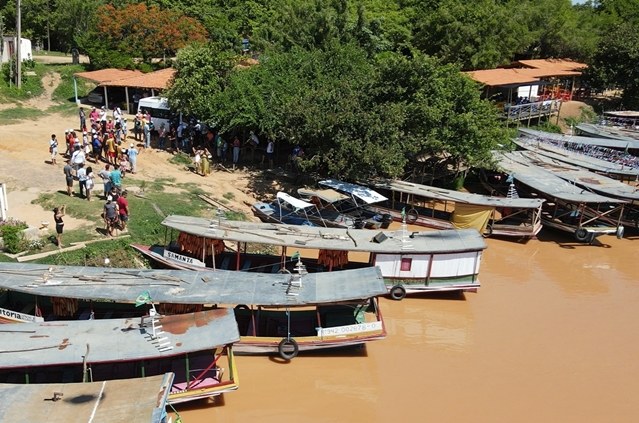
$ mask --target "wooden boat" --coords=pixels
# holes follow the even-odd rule
[[[297,261],[294,257],[301,248],[315,257],[305,257],[305,263],[310,272],[378,266],[393,299],[401,299],[408,293],[475,289],[479,287],[479,269],[482,253],[486,245],[481,235],[476,230],[409,232],[405,225],[398,231],[381,231],[375,234],[368,230],[328,228],[219,220],[174,215],[166,217],[162,223],[172,233],[165,243],[168,247],[131,245],[145,255],[169,267],[187,269],[209,268],[243,270],[249,272],[268,272],[291,271]],[[175,231],[178,235],[176,242],[169,242],[173,237]]]
[[[639,178],[639,159],[621,151],[601,148],[597,146],[587,146],[563,140],[559,137],[549,138],[543,132],[537,131],[538,135],[526,134],[512,141],[520,148],[565,163],[582,168],[623,181],[636,182]]]
[[[379,229],[387,229],[392,219],[391,215],[379,213],[373,206],[388,199],[370,188],[354,184],[331,179],[318,182],[321,189],[313,190],[304,188],[298,189],[298,194],[317,206],[324,220],[335,223],[335,227]]]
[[[320,211],[316,205],[291,196],[290,195],[279,191],[276,196],[276,200],[270,203],[258,202],[250,206],[253,214],[263,222],[313,226],[334,227],[355,227],[356,221],[352,217],[336,212],[332,212],[326,209]]]
[[[405,218],[408,223],[439,229],[452,229],[473,228],[487,236],[493,235],[523,237],[534,237],[541,229],[541,209],[544,199],[508,198],[475,194],[451,190],[397,180],[386,180],[371,183],[373,187],[387,195],[391,199],[375,207],[378,212],[391,214],[397,222]]]
[[[495,157],[500,167],[511,176],[501,175],[484,175],[483,182],[498,192],[504,193],[513,186],[514,181],[519,182],[518,190],[527,196],[546,199],[542,208],[542,222],[545,226],[574,234],[577,241],[591,243],[598,236],[606,234],[615,234],[619,237],[623,236],[624,231],[620,221],[626,201],[600,195],[576,186],[529,162],[518,152],[497,152]]]
[[[173,404],[216,396],[238,389],[238,380],[232,344],[239,340],[239,334],[232,310],[219,309],[195,313],[167,316],[151,313],[147,316],[127,319],[76,320],[5,325],[0,333],[0,342],[3,346],[0,364],[0,382],[53,383],[130,379],[173,372],[175,376],[168,397],[168,403]],[[37,284],[37,278],[31,273],[32,282]]]
[[[633,186],[605,176],[587,170],[582,168],[541,155],[535,153],[531,151],[521,151],[521,157],[526,159],[532,164],[550,172],[569,182],[573,183],[592,192],[600,194],[612,198],[627,201],[622,213],[618,216],[621,224],[635,229],[639,229],[639,186]]]
[[[195,271],[132,269],[119,269],[61,266],[52,268],[30,264],[0,263],[0,289],[5,289],[3,305],[8,308],[35,307],[49,320],[111,317],[115,314],[129,316],[132,311],[131,300],[143,291],[158,304],[157,310],[162,314],[181,313],[211,308],[217,304],[236,305],[235,315],[242,337],[233,347],[234,352],[252,354],[277,353],[289,360],[302,351],[353,346],[384,338],[386,333],[377,297],[387,292],[380,271],[373,267],[332,273],[306,274],[302,264],[298,261],[293,272],[275,274],[245,273],[230,271]]]
[[[96,382],[78,383],[34,384],[0,384],[0,421],[16,423],[28,423],[41,422],[60,423],[84,421],[89,422],[132,422],[165,423],[169,422],[165,408],[174,377],[171,372],[162,375],[152,376],[130,380],[112,380]]]
[[[637,150],[639,143],[639,133],[633,130],[631,131],[622,127],[618,127],[586,123],[580,123],[575,127],[578,133],[588,137],[608,139],[618,141],[626,142],[629,149]]]

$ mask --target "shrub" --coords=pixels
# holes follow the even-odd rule
[[[27,228],[29,226],[24,222],[11,219],[0,223],[0,235],[2,236],[4,243],[4,250],[9,253],[14,254],[20,252],[23,246],[23,237],[22,230]]]

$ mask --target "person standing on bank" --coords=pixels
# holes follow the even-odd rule
[[[73,175],[73,169],[70,163],[71,163],[70,160],[71,159],[67,160],[63,170],[65,177],[66,184],[67,190],[67,194],[72,197],[72,190],[74,178]]]
[[[129,212],[127,196],[127,191],[123,190],[122,194],[118,198],[116,203],[118,207],[119,217],[121,223],[120,230],[125,232],[127,223],[129,219]]]
[[[61,241],[64,227],[63,217],[65,214],[65,207],[64,205],[59,208],[57,207],[53,209],[54,216],[54,220],[56,225],[56,242],[58,247],[61,249],[62,245]]]
[[[56,159],[56,157],[58,153],[58,143],[55,134],[51,134],[51,139],[49,143],[49,151],[51,155],[51,162],[52,166],[57,164]]]

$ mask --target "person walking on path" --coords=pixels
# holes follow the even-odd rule
[[[159,134],[158,143],[158,148],[162,150],[166,149],[165,148],[166,141],[168,132],[165,123],[161,123],[158,134]]]
[[[49,151],[51,155],[51,162],[52,166],[57,164],[56,159],[56,157],[58,153],[58,144],[55,133],[53,135],[52,133],[49,147]]]
[[[62,237],[64,226],[63,217],[65,214],[65,207],[64,205],[59,208],[57,207],[53,209],[54,216],[54,220],[56,225],[56,241],[58,248],[62,248]]]
[[[63,169],[63,172],[65,176],[66,185],[67,189],[67,194],[72,197],[72,190],[74,178],[73,177],[73,169],[70,163],[70,160],[67,160],[65,165]]]

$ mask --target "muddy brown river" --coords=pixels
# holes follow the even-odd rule
[[[489,247],[484,254],[480,273],[481,287],[477,293],[409,297],[400,302],[384,299],[381,304],[388,333],[387,339],[371,343],[361,350],[300,356],[288,363],[264,356],[237,358],[241,389],[225,395],[214,403],[200,402],[178,409],[184,423],[223,422],[392,422],[399,418],[405,421],[456,422],[639,422],[639,285],[639,236],[619,240],[611,236],[603,236],[590,247],[549,232],[540,239],[523,243],[494,239],[487,240]]]

